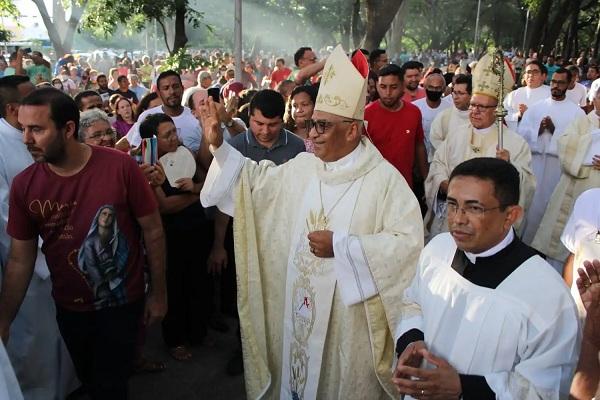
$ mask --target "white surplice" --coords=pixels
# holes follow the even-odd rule
[[[541,85],[540,87],[533,89],[525,86],[517,89],[507,94],[503,103],[505,109],[507,110],[508,114],[505,118],[506,123],[511,130],[517,132],[519,123],[518,119],[519,109],[519,104],[525,104],[528,108],[530,107],[539,101],[544,100],[551,97],[550,87],[546,85]]]
[[[519,126],[519,134],[525,138],[530,146],[532,154],[532,167],[537,183],[537,188],[530,207],[526,212],[523,227],[523,241],[527,244],[531,244],[539,227],[551,196],[560,178],[561,172],[560,162],[558,158],[558,139],[562,136],[569,124],[585,114],[579,106],[566,99],[559,101],[549,98],[537,103],[530,107],[525,114]],[[538,133],[541,121],[547,116],[551,118],[555,128],[553,135],[547,130],[540,135]]]
[[[397,397],[390,380],[393,354],[393,327],[407,310],[397,306],[403,290],[411,280],[419,250],[422,246],[422,223],[417,202],[401,175],[386,161],[368,140],[364,139],[354,151],[336,162],[324,163],[312,154],[302,153],[283,165],[277,166],[267,161],[256,164],[225,143],[216,150],[201,196],[203,206],[216,205],[223,211],[233,216],[238,280],[238,298],[248,398],[357,399],[369,398],[376,399]],[[310,251],[307,238],[309,232],[323,229],[333,230],[334,258],[317,258]],[[328,223],[323,227],[322,211]],[[393,206],[400,200],[402,207]]]
[[[72,362],[59,332],[55,317],[56,312],[51,295],[51,283],[44,255],[38,247],[35,270],[26,294],[18,313],[10,328],[10,339],[6,349],[11,360],[24,396],[26,400],[39,400],[63,398],[78,386]],[[22,140],[22,132],[13,127],[4,119],[0,119],[0,266],[5,266],[8,258],[10,238],[6,232],[8,217],[9,197],[10,187],[14,177],[34,162]]]
[[[470,124],[469,114],[469,110],[460,110],[453,106],[448,108],[439,113],[432,122],[429,136],[434,153],[445,139],[454,132],[463,128]]]
[[[0,339],[0,400],[23,400],[23,396],[20,390],[19,385],[2,341]]]
[[[461,374],[483,376],[498,399],[524,400],[567,398],[578,356],[580,338],[579,327],[574,303],[560,276],[539,256],[530,257],[494,289],[476,285],[466,279],[451,267],[457,248],[451,234],[443,233],[431,240],[421,254],[414,280],[405,293],[404,304],[416,304],[421,307],[422,315],[401,320],[396,332],[397,338],[412,329],[423,331],[427,348],[435,355],[446,360]]]
[[[576,283],[576,281],[579,276],[577,270],[583,267],[584,261],[590,261],[594,259],[600,259],[600,206],[600,188],[594,188],[586,191],[577,197],[573,210],[566,224],[561,237],[562,244],[574,255],[572,277],[571,293],[576,302],[581,320],[583,322],[587,313],[583,305]]]

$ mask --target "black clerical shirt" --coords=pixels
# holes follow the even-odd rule
[[[525,244],[515,235],[513,241],[506,247],[495,254],[488,257],[477,257],[475,263],[471,263],[463,251],[457,249],[451,266],[470,282],[476,285],[492,289],[496,288],[510,275],[526,261],[533,256],[542,254]],[[465,400],[475,399],[480,400],[495,399],[496,396],[483,376],[459,374],[463,392],[461,397]],[[410,343],[424,339],[424,333],[417,329],[411,329],[400,337],[397,342],[396,350],[398,357]]]

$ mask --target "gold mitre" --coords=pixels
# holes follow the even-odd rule
[[[511,65],[508,61],[500,52],[492,53],[488,52],[478,61],[472,73],[473,91],[473,95],[478,94],[482,94],[493,98],[500,101],[504,99],[499,99],[500,93],[500,86],[501,82],[500,75],[503,66],[502,94],[505,96],[512,90],[515,82],[515,76]]]
[[[368,80],[368,63],[361,51],[357,51],[352,61],[346,55],[341,45],[338,45],[328,58],[324,67],[316,102],[315,110],[326,112],[351,119],[364,120],[364,111],[366,99]]]

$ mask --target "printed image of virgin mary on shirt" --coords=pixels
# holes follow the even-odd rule
[[[129,252],[129,248],[125,237],[119,230],[116,217],[116,209],[111,205],[103,205],[98,210],[95,216],[90,229],[78,253],[78,266],[85,276],[94,294],[94,304],[96,309],[126,304],[125,274]]]

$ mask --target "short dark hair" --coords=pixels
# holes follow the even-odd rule
[[[176,76],[179,80],[180,83],[182,83],[181,76],[176,71],[172,70],[166,70],[168,71],[164,71],[159,74],[156,81],[156,86],[159,87],[160,83],[161,80],[166,78],[170,76]]]
[[[454,83],[457,84],[466,84],[467,86],[467,92],[472,95],[472,79],[470,75],[462,74],[458,74],[455,79]]]
[[[96,80],[103,78],[107,79],[105,78],[107,78],[106,74],[102,73],[100,74],[98,74],[96,78]]]
[[[567,80],[570,82],[572,78],[572,74],[570,70],[566,68],[562,67],[558,69],[553,73],[555,74],[559,73],[560,74],[566,74],[567,76]]]
[[[383,54],[386,54],[386,50],[382,49],[374,49],[376,50],[372,50],[369,55],[369,64],[371,65],[377,61],[379,57]]]
[[[48,87],[35,90],[25,97],[20,104],[23,106],[49,106],[50,112],[50,118],[58,129],[64,128],[69,121],[75,122],[75,131],[74,135],[77,139],[79,128],[79,120],[80,116],[78,107],[74,100],[62,91],[52,87]]]
[[[499,202],[502,209],[512,205],[516,205],[519,203],[520,191],[520,178],[519,173],[513,165],[506,161],[497,158],[487,157],[478,157],[463,162],[456,166],[450,175],[449,182],[456,177],[474,177],[483,180],[491,181],[494,187],[494,196]]]
[[[403,81],[404,75],[404,69],[395,64],[389,64],[380,69],[377,73],[377,78],[386,76],[393,75],[398,77],[400,81]]]
[[[123,75],[119,75],[117,79],[117,83],[121,83],[122,81],[127,80],[127,76]]]
[[[306,51],[312,51],[312,48],[310,47],[301,47],[295,52],[294,57],[294,62],[296,66],[299,66],[299,62],[301,58],[302,59]]]
[[[284,65],[285,63],[285,59],[282,57],[280,57],[276,59],[276,63],[279,62],[283,63]]]
[[[95,96],[102,98],[101,97],[99,93],[93,90],[86,90],[77,94],[74,98],[74,100],[79,110],[80,108],[80,111],[83,104],[82,103],[82,99],[85,98]]]
[[[597,72],[596,73],[600,72],[600,69],[598,65],[592,64],[594,65],[589,65],[588,70],[593,69]]]
[[[533,59],[526,63],[526,66],[531,65],[537,65],[543,75],[547,75],[548,70],[547,69],[545,65],[540,61],[536,59]]]
[[[169,122],[174,123],[172,118],[166,114],[162,113],[156,113],[147,116],[139,125],[139,132],[142,139],[150,138],[156,135],[158,127],[161,123]]]
[[[250,102],[250,115],[253,116],[256,109],[260,110],[264,117],[269,118],[274,118],[279,117],[283,119],[285,112],[285,104],[282,94],[270,89],[265,89],[257,92],[252,98]]]
[[[18,89],[18,86],[23,83],[29,82],[30,80],[28,76],[16,75],[13,75],[0,78],[0,116],[4,118],[6,115],[6,108],[7,104],[12,103],[20,103],[22,99]]]
[[[135,121],[137,121],[140,115],[149,108],[149,104],[154,100],[160,97],[158,95],[156,92],[149,92],[145,95],[144,95],[140,101],[135,109]]]
[[[417,69],[421,70],[425,67],[424,66],[421,62],[412,60],[406,62],[402,65],[402,69],[406,71],[406,70],[411,69]]]
[[[315,87],[311,85],[302,85],[295,87],[291,93],[290,98],[290,102],[292,98],[298,94],[302,93],[306,93],[310,98],[313,104],[317,103],[316,102],[317,95],[317,91]]]

